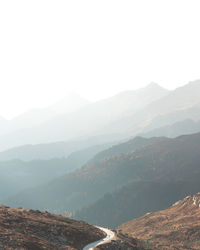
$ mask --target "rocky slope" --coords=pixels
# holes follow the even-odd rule
[[[91,242],[98,240],[105,237],[105,233],[93,226],[86,223],[77,221],[64,217],[57,215],[53,215],[47,212],[41,212],[37,210],[14,209],[4,206],[0,206],[0,249],[23,249],[34,250],[47,249],[51,250],[62,249],[82,249],[86,245]]]
[[[120,226],[119,229],[121,229],[123,233],[128,233],[131,237],[136,237],[143,240],[147,240],[153,245],[155,249],[171,249],[169,250],[178,249],[200,249],[200,219],[199,221],[200,213],[200,193],[195,194],[197,195],[188,196],[182,200],[177,202],[173,205],[167,209],[152,213],[149,213],[140,218],[130,221]]]

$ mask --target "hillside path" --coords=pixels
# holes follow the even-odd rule
[[[101,227],[97,227],[101,230],[103,231],[108,235],[105,238],[98,241],[96,241],[92,243],[91,243],[83,248],[83,250],[93,250],[94,248],[95,247],[99,245],[104,244],[109,242],[115,237],[115,233],[112,231],[106,228]]]

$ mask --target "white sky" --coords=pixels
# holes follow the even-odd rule
[[[200,14],[200,0],[120,0],[93,0],[89,1],[63,0],[31,0],[0,0],[0,114],[6,117],[12,117],[32,107],[42,107],[64,96],[69,92],[75,92],[90,100],[97,100],[111,95],[123,90],[139,88],[153,81],[167,88],[174,88],[190,81],[200,78]]]

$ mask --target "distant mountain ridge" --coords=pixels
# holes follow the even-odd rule
[[[39,108],[32,109],[25,112],[9,120],[2,118],[0,120],[0,135],[4,135],[16,131],[31,128],[35,126],[37,126],[45,122],[54,118],[61,113],[67,113],[65,114],[71,113],[76,111],[82,107],[87,105],[89,102],[77,95],[73,94],[74,95],[69,95],[61,100],[53,104],[48,107],[39,109]]]
[[[75,112],[68,114],[60,114],[55,117],[32,128],[22,129],[0,137],[0,151],[2,151],[14,147],[28,144],[51,143],[57,141],[75,140],[81,137],[98,136],[108,134],[106,130],[102,129],[110,123],[122,118],[126,114],[136,112],[148,105],[153,101],[161,98],[170,92],[156,85],[151,85],[135,91],[126,91],[110,98],[86,105]],[[125,133],[120,131],[119,135]],[[109,134],[113,134],[111,131]]]
[[[69,94],[65,97],[49,106],[46,109],[54,112],[58,114],[62,113],[66,113],[65,114],[74,112],[83,107],[91,103],[87,100],[74,93],[70,93],[72,94]]]
[[[112,153],[115,155],[119,152],[119,153],[123,153],[126,147],[122,149],[123,145],[122,141],[128,141],[122,137],[115,135],[106,135],[98,137],[93,137],[86,139],[82,139],[75,141],[61,142],[31,145],[27,145],[21,146],[4,151],[0,153],[0,161],[10,160],[17,159],[28,161],[35,159],[41,159],[45,160],[55,158],[66,157],[74,151],[81,150],[88,147],[95,146],[95,144],[106,144],[108,143],[113,145],[118,143],[120,147],[114,147],[115,152]],[[171,125],[166,126],[155,129],[148,132],[143,132],[140,136],[149,138],[154,137],[161,137],[166,136],[164,137],[174,138],[181,135],[186,134],[191,134],[200,132],[200,121],[195,121],[191,119],[185,119],[187,120],[182,120]],[[102,152],[99,156],[101,158],[101,154],[104,157],[104,152]],[[107,151],[109,158],[111,152]],[[128,148],[131,145],[126,144]],[[199,118],[200,116],[200,108],[199,110]],[[111,147],[110,151],[114,150]],[[145,144],[145,139],[143,139],[143,140]],[[96,155],[96,161],[98,160]]]
[[[164,136],[172,138],[182,135],[191,134],[200,132],[200,121],[194,121],[190,119],[186,119],[172,124],[167,126],[161,127],[145,133],[143,133],[140,135],[148,138],[154,136],[158,137],[160,136]]]
[[[99,146],[99,149],[100,148],[102,144],[102,150],[106,144],[111,146],[112,145],[116,143],[121,140],[116,135],[104,136],[103,135],[98,137],[84,138],[79,138],[79,140],[69,141],[63,141],[51,143],[47,143],[32,145],[25,145],[9,149],[2,152],[0,152],[0,161],[6,161],[15,159],[19,159],[23,161],[30,161],[35,159],[46,160],[56,158],[60,158],[67,157],[72,153],[77,151],[86,149],[93,146]]]
[[[93,157],[99,152],[107,148],[113,144],[104,144],[100,145],[97,145],[81,150],[72,153],[66,158],[53,158],[46,160],[36,159],[29,161],[22,161],[18,159],[7,161],[0,161],[0,201],[8,197],[16,194],[21,191],[25,190],[32,187],[36,187],[42,185],[62,176],[66,174],[74,171],[80,168],[85,164],[86,164],[89,159]]]
[[[0,151],[27,144],[51,143],[57,141],[66,141],[77,140],[81,137],[88,137],[115,134],[122,138],[126,138],[150,131],[164,126],[168,126],[174,123],[189,119],[196,121],[200,119],[200,101],[199,97],[200,87],[200,81],[194,81],[172,91],[165,90],[157,84],[153,83],[144,88],[133,91],[126,91],[107,99],[85,105],[77,110],[69,114],[60,114],[27,129],[22,129],[5,135],[0,137]]]
[[[47,199],[49,195],[53,195],[54,192],[59,193],[59,198],[57,195],[58,201],[54,200],[55,207],[49,204],[52,202],[52,197],[48,202],[42,198],[41,204],[41,205],[45,203],[45,207],[48,206],[56,209],[61,208],[67,207],[69,209],[75,209],[83,200],[83,205],[88,200],[98,199],[101,195],[102,190],[107,190],[107,186],[113,183],[105,183],[105,187],[103,187],[99,190],[98,194],[96,194],[90,198],[89,195],[87,199],[82,193],[82,192],[87,193],[88,191],[91,192],[93,184],[89,182],[87,182],[87,178],[90,178],[90,174],[94,179],[98,179],[96,184],[100,181],[99,185],[101,186],[101,181],[104,181],[104,171],[102,172],[103,176],[95,175],[98,171],[98,167],[99,167],[107,161],[105,157],[107,157],[107,150],[102,153],[98,154],[91,160],[80,170],[70,174],[71,175],[65,175],[48,184],[46,187],[38,187],[39,189],[42,188],[44,192]],[[149,145],[154,142],[152,141],[169,140],[166,138],[157,138],[149,139],[137,138],[128,142],[123,144],[125,149],[119,145],[114,146],[110,149],[108,149],[108,152],[111,152],[111,157],[108,161],[112,161],[112,156],[114,161],[118,160],[118,155],[114,155],[117,149],[118,153],[120,149],[127,153],[121,155],[126,158],[126,154],[129,154],[129,152],[138,148],[145,145]],[[30,204],[27,198],[28,203],[26,205],[18,198],[19,204],[23,204],[26,208],[26,206],[35,207]],[[55,205],[61,201],[65,203],[65,199],[67,203],[62,205]],[[40,196],[36,195],[34,199],[31,199],[36,206],[37,202],[33,200]],[[69,194],[69,200],[70,208],[68,205],[67,197]],[[39,193],[43,196],[42,191],[36,192]],[[74,201],[70,203],[71,197]],[[64,190],[68,191],[66,194]],[[69,184],[68,188],[66,185]],[[87,172],[89,174],[87,177]],[[79,190],[77,194],[77,189]],[[80,195],[78,194],[80,191]]]
[[[169,125],[176,122],[187,119],[193,119],[195,120],[200,118],[200,101],[199,97],[200,89],[200,80],[193,82],[191,82],[182,87],[178,88],[161,98],[157,100],[153,101],[146,107],[140,110],[139,112],[130,114],[109,125],[105,128],[107,132],[120,133],[123,131],[125,131],[127,135],[134,135],[149,131],[163,126]],[[163,119],[159,122],[160,117]]]

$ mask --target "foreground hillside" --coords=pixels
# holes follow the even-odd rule
[[[142,217],[128,222],[119,227],[123,233],[127,233],[132,236],[136,237],[143,240],[147,240],[155,246],[155,249],[171,249],[169,250],[178,249],[200,249],[200,219],[199,221],[200,213],[200,193],[195,194],[197,195],[188,196],[182,200],[177,202],[173,205],[167,209],[152,213],[148,213]]]
[[[86,245],[91,242],[96,241],[100,239],[105,237],[105,234],[100,230],[93,226],[86,223],[77,221],[64,217],[57,215],[52,215],[47,212],[43,212],[30,210],[20,209],[12,209],[4,206],[0,206],[0,249],[25,249],[34,250],[39,249],[50,249],[54,250],[59,249],[82,249]]]

